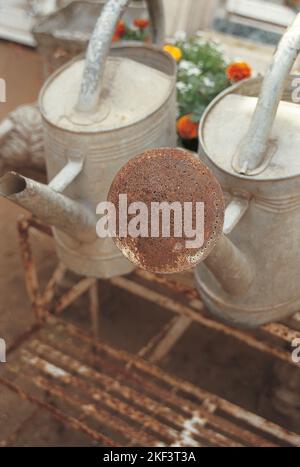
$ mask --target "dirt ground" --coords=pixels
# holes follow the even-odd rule
[[[189,329],[171,352],[160,364],[163,368],[233,402],[258,413],[290,429],[296,429],[292,421],[280,415],[272,406],[270,391],[274,380],[272,359],[226,336],[194,324]],[[17,217],[25,212],[0,198],[0,337],[4,338],[9,346],[33,324],[33,317],[25,289],[23,273],[20,257],[16,226]],[[114,346],[132,352],[137,352],[171,317],[170,313],[141,299],[134,298],[129,294],[116,289],[102,281],[99,286],[99,295],[101,311],[100,322],[100,338]],[[77,445],[92,444],[85,436],[64,427],[45,412],[24,401],[0,385],[0,441],[9,440],[12,445],[30,446],[35,445]],[[8,103],[0,108],[0,117],[18,104],[32,101],[37,94],[41,81],[41,74],[38,57],[33,51],[0,41],[0,76],[4,76],[8,82]],[[37,261],[41,265],[40,277],[45,281],[57,263],[56,257],[51,239],[37,235],[33,238]],[[66,311],[66,316],[72,318],[87,329],[89,325],[86,308],[80,304]],[[24,422],[26,428],[19,437],[17,429]]]

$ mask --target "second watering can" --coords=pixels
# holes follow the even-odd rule
[[[300,14],[280,42],[265,79],[257,78],[231,87],[216,98],[208,108],[200,124],[200,152],[198,157],[183,150],[162,148],[147,152],[128,162],[115,178],[109,193],[109,200],[116,204],[120,193],[126,192],[131,202],[144,201],[148,221],[142,228],[147,232],[151,231],[151,238],[117,236],[115,242],[127,258],[147,270],[158,273],[173,273],[194,267],[197,287],[209,311],[216,316],[235,325],[252,327],[287,317],[300,310],[300,290],[299,285],[300,263],[299,257],[300,241],[300,107],[292,101],[299,98],[299,77],[289,75],[300,48]],[[182,233],[182,221],[187,213],[182,209],[191,205],[203,205],[203,225],[197,222],[196,210],[190,217],[189,224],[193,224],[195,236],[202,234],[203,243],[197,248],[190,247]],[[156,235],[152,235],[152,201],[167,204],[172,212],[171,223],[173,234],[164,236],[163,230],[154,229]]]
[[[299,285],[300,263],[300,135],[299,76],[289,74],[300,49],[300,18],[299,14],[280,42],[265,78],[251,79],[229,88],[215,99],[204,114],[200,127],[200,145],[199,156],[211,169],[218,179],[226,195],[227,203],[225,217],[224,232],[246,257],[248,265],[253,269],[253,282],[245,289],[241,287],[236,294],[228,294],[203,264],[197,267],[195,275],[198,288],[210,311],[218,317],[237,325],[254,326],[284,318],[300,310],[300,292]],[[221,262],[220,267],[226,271],[226,265]],[[242,271],[236,270],[238,276]]]

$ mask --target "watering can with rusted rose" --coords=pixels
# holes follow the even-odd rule
[[[116,243],[126,256],[136,264],[153,272],[175,272],[194,267],[197,287],[209,311],[219,318],[237,326],[251,327],[285,318],[300,310],[300,290],[299,285],[300,257],[300,107],[292,101],[299,86],[299,75],[289,75],[300,48],[300,16],[299,14],[280,42],[265,77],[246,80],[227,89],[212,102],[203,116],[199,130],[200,146],[198,159],[183,150],[161,149],[149,152],[129,162],[116,177],[110,191],[110,199],[116,201],[118,192],[127,190],[131,202],[140,197],[148,205],[153,198],[151,193],[155,192],[155,201],[182,202],[204,202],[204,242],[201,248],[196,249],[186,248],[182,238],[116,238]],[[136,178],[136,173],[144,173],[143,179]]]

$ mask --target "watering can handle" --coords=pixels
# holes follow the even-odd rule
[[[233,158],[232,165],[235,171],[242,174],[250,175],[254,175],[263,171],[268,164],[273,154],[274,146],[269,139],[273,124],[284,89],[285,81],[289,74],[300,50],[300,14],[298,14],[295,19],[282,38],[277,48],[270,66],[264,79],[254,114],[250,126],[246,135]]]
[[[108,0],[103,9],[100,17],[97,22],[88,46],[84,71],[80,94],[77,106],[77,110],[83,112],[92,112],[96,107],[99,99],[106,59],[111,45],[112,39],[117,23],[121,16],[124,10],[129,4],[131,0]],[[153,34],[155,43],[162,43],[164,39],[164,10],[162,0],[146,0],[151,21]]]

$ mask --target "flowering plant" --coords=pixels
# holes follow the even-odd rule
[[[179,117],[177,121],[177,132],[183,143],[190,149],[195,149],[197,145],[198,129],[200,119],[204,111],[210,102],[222,91],[233,83],[241,80],[250,77],[252,73],[250,66],[244,62],[239,62],[229,63],[219,46],[216,42],[209,40],[205,40],[200,32],[187,41],[184,33],[179,33],[173,43],[164,45],[164,50],[172,55],[178,63],[177,86],[178,111]]]
[[[177,40],[175,44],[182,52],[182,57],[178,65],[178,72],[177,85],[178,97],[179,115],[191,114],[192,121],[199,121],[203,112],[207,106],[214,98],[219,93],[229,86],[230,82],[227,77],[226,70],[228,64],[222,52],[219,47],[215,42],[206,40],[199,34],[189,40]]]
[[[233,83],[251,76],[252,70],[246,62],[237,62],[229,63],[219,45],[214,41],[204,39],[200,32],[187,41],[185,33],[177,33],[176,38],[170,43],[164,45],[164,50],[174,58],[178,64],[177,83],[178,116],[177,125],[178,136],[183,140],[197,140],[199,121],[204,111],[211,101],[222,91]],[[150,41],[149,20],[137,17],[130,26],[123,21],[119,21],[114,34],[114,41],[123,40],[131,40]]]
[[[136,18],[131,25],[128,24],[121,20],[118,22],[113,38],[114,42],[121,40],[133,40],[146,42],[146,41],[150,40],[150,36],[149,21],[143,18]]]

